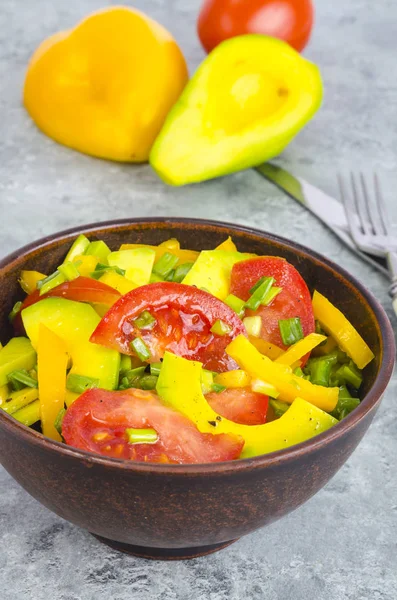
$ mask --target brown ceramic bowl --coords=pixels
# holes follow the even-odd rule
[[[128,462],[87,453],[50,440],[0,411],[0,461],[10,474],[34,497],[61,517],[91,532],[113,547],[144,557],[173,559],[198,556],[223,548],[238,538],[274,521],[298,507],[324,486],[353,452],[371,423],[392,373],[395,353],[394,337],[390,322],[376,299],[355,279],[333,263],[311,251],[289,241],[252,229],[214,222],[189,219],[134,219],[99,224],[71,230],[43,239],[16,252],[0,262],[0,311],[2,343],[11,335],[7,316],[13,305],[22,296],[16,279],[21,269],[36,269],[45,273],[51,273],[61,261],[74,238],[80,233],[103,239],[114,249],[126,241],[155,244],[176,236],[184,247],[195,249],[213,248],[231,234],[241,251],[283,256],[298,268],[311,289],[316,288],[337,304],[362,334],[375,353],[376,358],[365,370],[364,397],[359,407],[338,425],[315,438],[282,451],[234,462],[197,465],[164,465]]]

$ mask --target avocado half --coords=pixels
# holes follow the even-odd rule
[[[171,110],[151,150],[150,163],[161,178],[170,185],[182,185],[214,178],[255,166],[272,158],[281,152],[317,111],[321,103],[323,91],[321,77],[318,67],[305,59],[285,42],[268,36],[258,35],[244,35],[227,40],[221,44],[203,61]]]

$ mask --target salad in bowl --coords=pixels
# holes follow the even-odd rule
[[[298,270],[283,257],[240,252],[230,237],[213,249],[193,250],[181,248],[178,239],[171,238],[155,246],[133,241],[111,249],[102,239],[91,239],[82,234],[77,237],[55,271],[48,273],[24,269],[19,274],[19,283],[27,297],[16,303],[10,314],[14,335],[0,350],[0,409],[50,438],[79,449],[108,457],[140,462],[180,464],[222,462],[263,455],[301,443],[333,427],[359,405],[363,370],[374,358],[373,351],[340,309],[316,289],[312,294]]]

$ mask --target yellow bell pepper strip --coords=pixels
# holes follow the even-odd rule
[[[189,285],[194,285],[199,288],[204,288],[216,297],[223,300],[228,296],[230,289],[230,282],[232,267],[238,262],[254,257],[256,255],[236,252],[231,252],[220,250],[213,250],[211,251],[202,251],[182,283]]]
[[[301,340],[289,347],[283,354],[276,358],[274,362],[277,363],[286,365],[291,366],[297,361],[304,356],[314,348],[327,339],[326,336],[314,333],[311,333]]]
[[[40,272],[32,270],[22,270],[18,281],[21,287],[25,293],[30,294],[34,292],[37,288],[37,282],[41,280],[46,278],[46,275]]]
[[[0,404],[0,408],[9,414],[13,414],[38,398],[38,388],[28,388],[28,387],[7,394]]]
[[[17,337],[11,339],[0,351],[0,386],[6,385],[8,381],[7,376],[13,371],[23,369],[28,371],[34,367],[36,363],[36,353],[29,339],[22,337]]]
[[[168,252],[173,252],[180,249],[180,245],[179,241],[175,238],[169,238],[171,239],[165,241],[160,244],[159,245],[160,248],[166,248]]]
[[[123,295],[136,288],[137,286],[135,283],[127,279],[123,276],[115,272],[109,271],[100,277],[99,281],[100,281],[106,284],[120,292]]]
[[[304,400],[299,398],[295,400],[284,416],[279,419],[263,425],[241,425],[224,418],[215,412],[210,406],[203,395],[201,387],[201,363],[187,360],[166,351],[157,385],[157,391],[164,403],[178,411],[194,422],[201,432],[214,434],[229,433],[242,436],[245,442],[241,458],[246,458],[279,450],[306,440],[326,430],[338,422],[336,419]]]
[[[257,338],[253,336],[247,336],[252,345],[262,354],[263,354],[269,358],[274,361],[275,360],[284,353],[284,350],[278,346],[262,339],[261,338]]]
[[[297,397],[301,398],[323,410],[329,412],[333,411],[338,401],[338,394],[339,390],[337,387],[329,388],[312,384],[311,382],[293,374],[291,367],[273,362],[267,357],[261,354],[249,341],[245,336],[239,335],[227,346],[226,351],[237,363],[241,369],[246,370],[253,379],[259,379],[265,381],[276,388],[279,393],[279,400],[291,404]]]
[[[94,272],[97,265],[99,261],[97,257],[93,255],[76,255],[72,262],[76,264],[78,270],[80,275],[86,277],[90,277],[93,272]]]
[[[66,385],[66,373],[68,358],[67,347],[64,341],[51,330],[40,322],[38,337],[38,376],[40,411],[42,432],[46,436],[57,441],[61,441],[61,437],[55,427],[55,420],[61,408],[64,408]]]
[[[218,250],[222,250],[232,252],[237,252],[237,248],[232,239],[230,235],[225,241],[218,245],[215,249]]]
[[[240,370],[232,370],[227,372],[226,372],[215,375],[214,382],[219,385],[225,386],[227,388],[243,388],[249,386],[251,382],[251,378],[246,371]]]
[[[178,261],[177,266],[184,263],[195,262],[198,256],[199,256],[199,252],[196,251],[177,248],[172,249],[168,248],[168,242],[164,242],[158,246],[147,245],[141,244],[123,244],[120,246],[120,250],[132,250],[138,248],[147,248],[151,249],[155,251],[155,262],[157,262],[165,253],[170,252],[178,257]]]
[[[114,7],[101,10],[87,17],[73,29],[53,35],[41,44],[32,57],[26,75],[24,90],[24,105],[37,126],[47,135],[60,143],[90,155],[117,161],[130,162],[147,162],[151,147],[161,128],[167,114],[181,93],[188,79],[187,67],[181,51],[169,32],[156,22],[139,11],[126,7]]]
[[[320,323],[322,328],[336,340],[337,344],[353,361],[357,365],[359,369],[363,369],[367,364],[373,360],[374,355],[359,333],[341,311],[333,305],[330,301],[317,291],[315,291],[312,299],[314,316]]]

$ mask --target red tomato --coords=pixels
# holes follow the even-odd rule
[[[215,371],[225,371],[236,368],[236,363],[226,355],[225,348],[238,334],[246,334],[244,326],[233,310],[210,294],[194,287],[172,282],[162,282],[139,287],[126,294],[107,312],[92,335],[90,341],[119,351],[125,354],[134,354],[129,343],[137,337],[142,339],[152,354],[148,362],[158,362],[166,350],[188,359],[202,362],[205,368]],[[148,311],[156,320],[152,329],[139,329],[133,321],[144,311]],[[210,329],[218,319],[230,326],[230,333],[220,336],[211,333]]]
[[[282,258],[268,256],[250,259],[235,264],[232,270],[231,283],[231,293],[244,300],[249,298],[249,291],[262,276],[275,278],[275,285],[283,289],[268,306],[262,306],[255,312],[247,310],[246,315],[260,315],[262,319],[261,338],[285,349],[281,336],[278,324],[278,320],[296,317],[300,317],[304,336],[315,331],[315,325],[310,292],[305,282],[297,270],[292,265]]]
[[[254,392],[249,388],[241,388],[235,389],[229,388],[219,393],[213,392],[206,395],[206,399],[214,411],[227,419],[241,424],[250,425],[265,424],[268,408],[268,396]]]
[[[121,392],[113,392],[100,389],[91,389],[80,396],[66,412],[62,426],[62,434],[67,444],[78,448],[110,457],[149,462],[197,463],[220,462],[239,458],[245,440],[237,436],[226,434],[213,435],[200,433],[193,422],[174,410],[161,404],[158,396],[151,392],[136,389],[132,389]],[[152,428],[157,432],[158,441],[152,444],[130,444],[125,432],[126,428]]]
[[[205,50],[209,52],[221,42],[235,36],[251,33],[263,34],[278,38],[285,41],[298,51],[302,51],[308,42],[313,25],[314,11],[312,0],[205,0],[198,19],[198,35]]]
[[[22,304],[20,311],[14,320],[14,330],[19,332],[23,331],[23,326],[21,316],[21,311],[31,305],[47,297],[63,297],[70,300],[92,303],[99,303],[112,306],[122,295],[116,290],[108,285],[94,279],[81,276],[71,281],[67,281],[57,286],[45,294],[40,297],[40,291],[36,290],[25,298]]]

